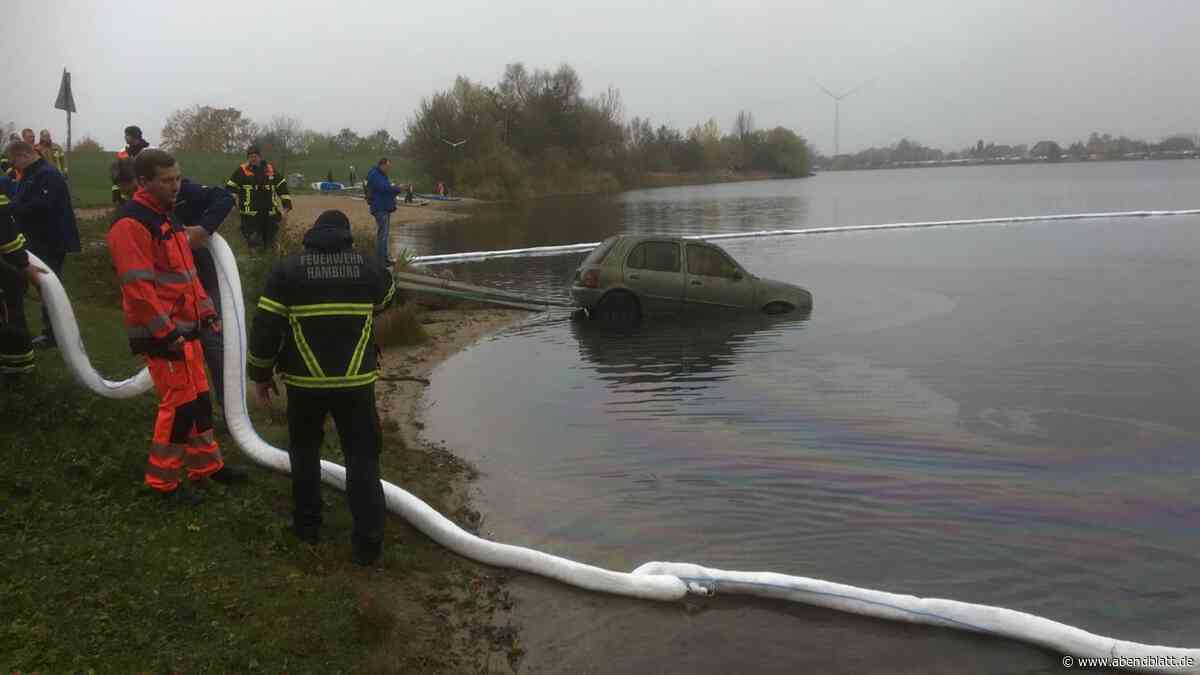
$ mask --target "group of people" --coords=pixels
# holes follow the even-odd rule
[[[32,128],[24,128],[20,134],[14,133],[10,134],[9,142],[23,142],[33,146],[38,155],[49,162],[59,171],[65,175],[68,171],[66,156],[61,146],[53,141],[50,130],[46,129],[40,131],[36,140]]]
[[[173,155],[148,145],[136,125],[126,128],[126,145],[112,166],[114,212],[106,238],[120,291],[130,351],[143,358],[160,398],[143,479],[148,488],[174,502],[193,506],[203,501],[205,482],[240,483],[249,477],[245,468],[225,463],[213,431],[213,401],[219,403],[224,381],[220,295],[215,261],[205,244],[237,203],[247,241],[268,248],[292,202],[286,184],[254,146],[224,187],[206,187],[185,179]],[[384,254],[375,259],[355,251],[348,217],[340,211],[325,211],[303,237],[304,251],[275,262],[252,324],[247,367],[260,399],[267,404],[276,393],[275,374],[286,386],[293,501],[292,532],[304,542],[317,543],[321,525],[320,456],[325,418],[333,416],[346,458],[348,494],[354,522],[352,560],[361,565],[371,565],[381,556],[385,507],[379,469],[382,435],[375,399],[379,351],[373,339],[373,317],[392,303],[395,292]],[[66,178],[28,143],[19,139],[4,149],[13,174],[4,178],[0,217],[0,368],[8,383],[33,369],[34,357],[21,302],[29,286],[37,287],[45,271],[30,263],[27,248],[60,275],[66,252],[81,250]]]

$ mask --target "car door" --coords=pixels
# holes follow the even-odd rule
[[[707,308],[740,309],[750,308],[754,301],[754,287],[746,273],[721,249],[707,244],[689,242],[686,246],[686,274],[685,303],[690,310]]]
[[[652,240],[639,242],[631,249],[624,262],[623,284],[638,296],[643,314],[667,314],[680,312],[684,295],[684,278],[681,261],[681,244],[676,241],[661,241]]]

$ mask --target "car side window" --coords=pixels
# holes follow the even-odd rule
[[[651,271],[680,272],[679,244],[668,242],[643,242],[635,247],[626,260],[626,266],[635,269],[641,269]]]
[[[694,275],[728,278],[736,278],[738,269],[729,258],[716,249],[702,245],[688,244],[687,249],[687,263],[688,273]]]

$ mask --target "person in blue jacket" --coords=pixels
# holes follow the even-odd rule
[[[28,250],[36,255],[57,275],[61,277],[67,253],[81,251],[80,238],[68,185],[63,175],[49,162],[41,157],[31,144],[22,141],[8,144],[5,154],[21,175],[11,206],[11,214],[27,241]],[[43,303],[43,334],[33,339],[34,346],[46,348],[56,344],[47,309]]]
[[[387,267],[395,264],[390,255],[390,216],[396,209],[396,196],[404,191],[404,187],[392,184],[388,176],[391,161],[384,156],[368,173],[366,180],[367,199],[370,211],[377,224],[377,256]]]
[[[236,205],[232,196],[224,187],[200,185],[184,177],[175,202],[174,217],[185,228],[201,285],[213,303],[219,321],[222,313],[219,282],[214,259],[206,244],[211,235],[215,233]],[[206,364],[211,375],[211,390],[215,402],[220,405],[223,399],[223,342],[221,334],[213,331],[203,331],[201,338]],[[128,157],[114,163],[111,170],[113,183],[118,189],[118,204],[130,199],[137,188],[134,160]]]

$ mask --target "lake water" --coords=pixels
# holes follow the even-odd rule
[[[803,285],[813,291],[815,308],[808,318],[651,322],[625,332],[552,314],[536,317],[462,352],[438,369],[429,388],[426,437],[445,442],[481,467],[480,494],[487,536],[626,571],[648,560],[684,561],[731,569],[797,574],[884,590],[1006,606],[1123,639],[1185,647],[1200,647],[1200,507],[1194,482],[1200,469],[1200,364],[1195,347],[1200,330],[1200,217],[1069,221],[730,241],[723,247],[755,274]],[[409,230],[407,243],[426,253],[593,241],[616,232],[705,233],[903,221],[1200,206],[1200,161],[1046,165],[829,173],[809,179],[663,189],[487,209],[471,222]],[[727,596],[659,604],[598,595],[523,576],[513,582],[527,670],[534,672],[946,672],[1059,673],[1059,657],[1017,643],[941,629],[877,621],[824,610]],[[561,297],[581,255],[475,263],[454,267],[459,278]]]

